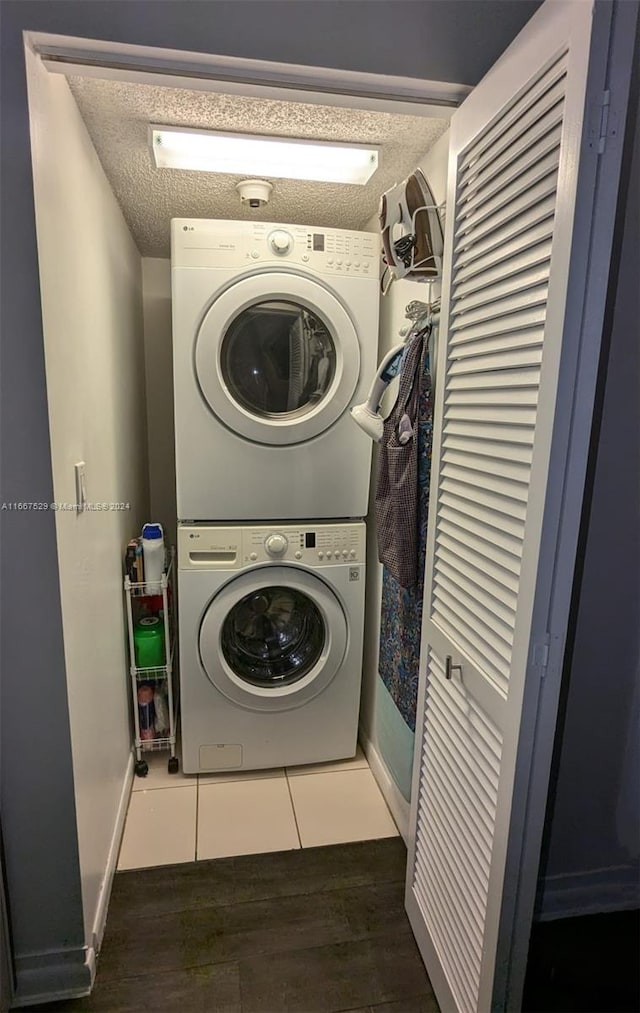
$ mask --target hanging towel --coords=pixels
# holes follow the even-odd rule
[[[400,375],[399,390],[395,406],[385,421],[378,464],[377,488],[375,500],[379,559],[404,588],[413,586],[418,578],[418,416],[425,343],[431,328],[422,328],[409,337]]]
[[[433,424],[433,410],[431,376],[428,353],[424,358],[420,382],[420,392],[418,404],[418,494],[418,523],[417,582],[412,587],[403,587],[385,567],[383,573],[379,654],[378,668],[380,677],[408,728],[415,732],[423,595],[423,580],[426,557],[426,544]]]

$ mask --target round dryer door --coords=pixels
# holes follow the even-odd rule
[[[218,690],[234,702],[253,710],[280,711],[300,706],[321,693],[337,674],[344,657],[348,636],[346,618],[338,600],[323,581],[309,573],[285,566],[272,566],[245,573],[226,584],[209,603],[201,623],[199,641],[200,658],[205,673]]]
[[[235,283],[216,299],[204,317],[196,340],[195,363],[199,385],[210,410],[234,432],[252,441],[270,445],[295,444],[313,438],[331,426],[345,412],[356,389],[360,367],[360,348],[354,324],[343,306],[329,291],[309,278],[283,272],[272,272],[247,277]]]

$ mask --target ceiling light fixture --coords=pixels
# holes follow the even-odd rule
[[[272,177],[364,185],[372,176],[378,166],[378,149],[368,146],[294,139],[218,133],[205,130],[149,125],[149,140],[155,167],[232,174],[248,174]]]

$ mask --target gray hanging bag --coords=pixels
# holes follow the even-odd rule
[[[400,377],[398,396],[393,410],[385,421],[379,454],[377,487],[375,501],[379,559],[403,587],[414,586],[417,580],[418,545],[418,412],[425,337],[429,331],[422,329],[409,339]]]

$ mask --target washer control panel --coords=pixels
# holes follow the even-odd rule
[[[289,263],[327,275],[377,279],[380,250],[380,241],[377,234],[319,227],[259,222],[243,222],[191,219],[173,219],[171,225],[171,251],[172,267],[217,267],[258,268],[276,263]]]
[[[315,524],[311,523],[298,525],[290,524],[244,528],[197,525],[181,525],[178,531],[178,564],[181,569],[238,569],[250,565],[268,562],[292,562],[311,567],[364,563],[366,552],[366,531],[364,522],[324,523]]]

